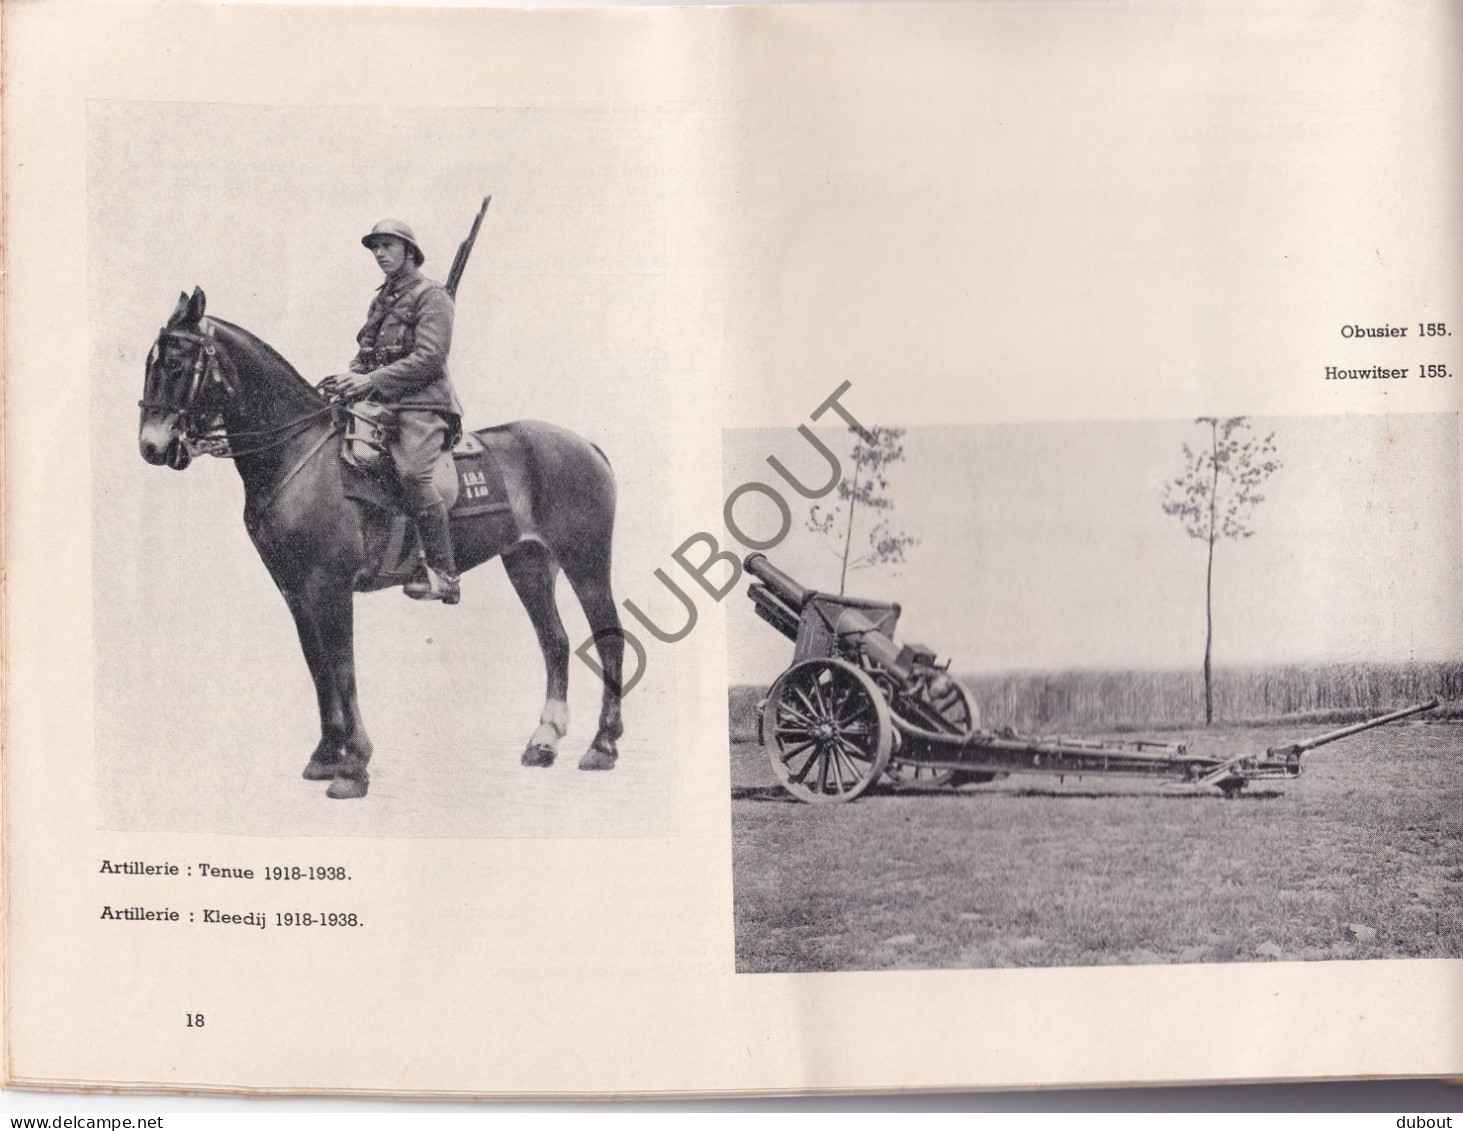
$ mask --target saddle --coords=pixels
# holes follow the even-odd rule
[[[394,407],[363,400],[345,407],[341,457],[348,470],[345,483],[346,496],[389,510],[403,510],[401,493],[389,453],[389,445],[395,425]],[[509,510],[506,489],[495,459],[478,434],[458,428],[451,451],[457,475],[456,499],[449,513],[455,519]]]
[[[345,495],[383,511],[388,520],[370,533],[368,558],[376,564],[373,576],[366,580],[368,588],[408,581],[416,571],[420,553],[387,450],[389,414],[375,424],[377,431],[348,423],[341,440]],[[451,522],[488,515],[501,515],[504,522],[514,522],[501,471],[490,449],[478,433],[462,431],[451,452],[457,483],[456,499],[449,511]],[[357,459],[362,448],[375,454],[375,458]],[[356,410],[365,404],[351,405],[351,423],[357,420]]]
[[[368,400],[362,400],[354,403],[338,406],[338,419],[342,416],[345,433],[341,456],[348,465],[367,475],[385,475],[391,470],[388,446],[396,426],[396,416],[392,406]]]

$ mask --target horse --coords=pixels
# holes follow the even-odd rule
[[[367,796],[372,745],[361,718],[356,686],[353,632],[353,594],[390,585],[377,577],[392,514],[348,496],[340,447],[336,405],[309,383],[272,347],[240,327],[205,314],[206,295],[196,286],[191,296],[183,292],[148,354],[140,412],[139,449],[147,463],[184,471],[197,452],[231,457],[244,484],[247,532],[293,617],[318,700],[321,736],[302,774],[308,781],[330,781],[326,796],[342,800]],[[623,639],[610,579],[616,484],[607,459],[597,447],[566,429],[536,421],[520,421],[473,433],[495,458],[507,490],[509,514],[451,520],[458,565],[465,571],[499,556],[536,632],[547,674],[545,705],[520,761],[527,767],[550,767],[567,730],[568,638],[556,607],[555,586],[561,569],[577,595],[594,635],[604,687],[597,734],[579,764],[580,770],[613,770],[619,754]]]

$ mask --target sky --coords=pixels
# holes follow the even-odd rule
[[[892,526],[917,538],[904,563],[850,572],[848,593],[902,603],[901,633],[929,645],[967,671],[1082,668],[1169,668],[1195,665],[1203,655],[1206,546],[1162,510],[1163,485],[1183,471],[1182,443],[1203,444],[1209,430],[1186,420],[910,428],[904,438],[905,460],[889,469]],[[1451,413],[1381,417],[1300,417],[1251,420],[1254,433],[1273,433],[1281,465],[1252,514],[1253,537],[1217,544],[1214,575],[1215,663],[1225,665],[1366,660],[1385,661],[1463,659],[1463,598],[1457,420]],[[812,482],[826,465],[791,429],[727,432],[725,479],[728,490],[751,479],[779,483],[763,461],[773,453]],[[739,596],[729,611],[729,661],[733,683],[774,676],[790,649]],[[841,546],[806,529],[807,505],[795,507],[793,532],[767,556],[778,566],[813,588],[837,591]],[[751,534],[774,530],[772,508],[751,498],[737,507]],[[846,457],[852,437],[829,431],[824,440]],[[855,525],[855,547],[866,539],[867,522]]]

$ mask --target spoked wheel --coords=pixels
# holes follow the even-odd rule
[[[764,707],[763,734],[773,771],[786,789],[801,800],[816,803],[849,801],[858,796],[886,770],[894,739],[888,707],[875,683],[861,670],[839,659],[806,659],[786,671],[772,689]]]
[[[980,727],[979,711],[974,696],[958,681],[942,672],[936,672],[931,677],[919,682],[911,689],[896,694],[892,701],[894,718],[907,737],[948,738],[956,741],[968,737]]]

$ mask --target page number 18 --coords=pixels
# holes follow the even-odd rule
[[[203,1028],[205,1025],[205,1016],[201,1013],[185,1013],[186,1027],[191,1028]]]

